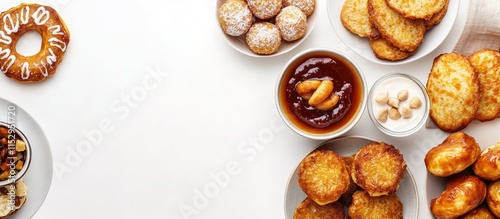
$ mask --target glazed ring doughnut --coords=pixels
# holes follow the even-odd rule
[[[70,34],[64,22],[59,16],[57,12],[51,7],[37,4],[27,4],[23,3],[0,14],[0,70],[8,77],[20,82],[26,83],[30,82],[41,81],[54,74],[58,65],[62,60],[70,40]],[[35,30],[40,33],[42,40],[41,50],[37,54],[30,56],[24,56],[16,52],[15,46],[20,36],[28,30]]]

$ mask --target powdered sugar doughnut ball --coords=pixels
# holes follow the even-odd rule
[[[220,7],[218,11],[218,16],[219,22],[224,32],[229,35],[234,36],[239,36],[245,34],[249,29],[253,23],[253,15],[248,6],[246,2],[242,0],[228,0],[222,5]]]
[[[287,41],[293,41],[302,38],[306,34],[307,26],[307,17],[302,10],[295,6],[291,5],[284,8],[276,17],[276,26],[279,28],[282,38]]]
[[[282,0],[248,0],[248,5],[250,9],[253,13],[255,17],[265,20],[265,19],[269,19],[274,17],[280,12],[283,5],[283,4]]]
[[[306,15],[306,16],[310,16],[314,11],[315,7],[315,0],[284,0],[285,7],[286,6],[288,6],[293,5],[301,9]]]
[[[269,22],[260,22],[258,23],[254,23],[248,32],[246,36],[246,40],[247,44],[252,51],[257,54],[263,54],[265,55],[275,53],[279,48],[281,44],[281,35],[279,29],[273,24]]]

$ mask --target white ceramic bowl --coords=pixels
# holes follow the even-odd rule
[[[17,181],[23,177],[29,168],[31,162],[32,154],[31,146],[26,136],[18,128],[14,126],[4,122],[0,122],[0,127],[8,128],[9,132],[8,141],[12,138],[23,140],[26,145],[25,155],[23,159],[24,163],[22,169],[14,171],[10,166],[7,170],[10,174],[8,179],[0,181],[0,187],[8,185],[13,183]],[[6,151],[8,157],[12,157],[9,152],[15,148],[15,144],[10,142]],[[11,160],[11,158],[7,158],[7,162]]]
[[[279,50],[275,53],[268,55],[263,55],[257,54],[250,50],[246,42],[245,34],[241,36],[237,37],[232,36],[225,34],[222,28],[218,25],[219,28],[221,33],[226,40],[233,48],[242,53],[254,57],[274,57],[286,53],[290,51],[302,43],[309,35],[312,31],[319,16],[319,12],[318,1],[316,1],[315,6],[315,10],[311,15],[307,17],[307,30],[305,35],[301,38],[297,40],[289,42],[282,40]],[[222,4],[223,4],[228,0],[217,0],[215,8],[215,17],[218,24],[218,10]]]
[[[429,98],[424,85],[416,78],[410,75],[401,73],[392,73],[383,76],[376,81],[370,90],[367,103],[368,111],[371,120],[376,127],[383,132],[388,135],[396,137],[404,137],[413,134],[422,128],[426,123],[429,117],[430,103]],[[397,97],[398,92],[405,89],[408,90],[408,99],[400,102],[398,111],[401,112],[403,107],[408,107],[411,99],[415,97],[421,101],[422,106],[417,109],[412,109],[412,116],[409,118],[401,118],[397,120],[388,119],[384,122],[379,121],[377,117],[381,110],[390,108],[390,106],[386,104],[380,104],[375,101],[377,96],[384,92],[388,92],[389,97]]]
[[[419,211],[419,196],[415,180],[409,168],[407,168],[404,176],[396,193],[403,204],[403,218],[408,219],[417,219]],[[342,156],[349,156],[355,154],[361,147],[378,141],[370,138],[359,136],[345,136],[339,138],[333,139],[320,144],[314,150],[324,149],[331,150]],[[296,206],[300,204],[307,196],[302,190],[298,184],[298,179],[299,163],[290,176],[286,187],[284,201],[285,219],[292,219]]]
[[[361,70],[351,58],[340,52],[332,49],[324,48],[313,48],[304,51],[296,55],[286,63],[279,76],[276,87],[275,98],[279,114],[288,127],[300,135],[308,138],[320,140],[335,138],[340,136],[350,130],[358,122],[362,115],[366,106],[367,92],[366,80]],[[294,86],[298,81],[290,82],[292,77],[303,77],[304,80],[311,79],[306,76],[295,73],[295,69],[311,58],[326,58],[335,60],[336,65],[335,68],[328,68],[320,67],[318,72],[324,71],[335,72],[337,77],[334,80],[342,81],[347,78],[350,78],[352,86],[351,101],[351,107],[343,117],[338,121],[326,127],[314,127],[307,124],[297,116],[294,112],[300,108],[310,107],[305,99],[298,101],[302,106],[297,107],[293,105],[294,103],[290,102],[287,96],[287,87]],[[339,106],[345,106],[344,102],[340,102],[333,110],[325,111],[324,115],[328,114],[333,115],[332,113],[337,110]],[[334,92],[338,92],[347,82],[335,87]],[[347,74],[344,72],[353,72]],[[312,76],[308,72],[307,75]]]

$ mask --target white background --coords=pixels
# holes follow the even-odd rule
[[[71,41],[63,61],[54,76],[41,83],[21,84],[5,77],[0,78],[0,97],[11,100],[28,112],[41,126],[50,142],[54,163],[67,169],[55,168],[51,188],[45,202],[33,218],[183,218],[179,209],[191,207],[197,215],[188,218],[284,218],[284,192],[289,175],[304,156],[320,142],[301,137],[286,127],[277,114],[274,95],[278,74],[288,60],[300,51],[314,47],[334,48],[349,54],[361,66],[370,87],[376,79],[387,73],[399,71],[413,75],[425,83],[433,60],[438,54],[451,51],[462,31],[467,13],[467,2],[463,0],[454,27],[442,46],[417,62],[399,66],[382,66],[371,63],[350,51],[338,38],[328,20],[325,0],[319,0],[319,17],[312,33],[301,45],[288,53],[274,58],[252,58],[235,51],[222,36],[215,15],[215,0],[177,1],[116,1],[48,0],[37,2],[51,5],[57,9],[71,31]],[[420,201],[420,218],[429,218],[426,191],[426,172],[422,159],[428,148],[441,142],[448,135],[437,129],[425,129],[410,137],[399,139],[386,136],[372,125],[365,110],[362,120],[347,134],[367,136],[393,143],[402,151],[418,185]],[[484,147],[500,141],[500,137],[491,135],[500,125],[500,120],[486,123],[473,122],[465,131],[473,136]],[[112,128],[95,141],[96,145],[77,162],[72,162],[68,159],[80,143],[89,139],[85,133],[96,133],[102,121],[111,123]],[[0,5],[1,11],[17,5],[21,1],[7,0]],[[213,176],[229,175],[224,182],[215,181]],[[161,74],[158,81],[152,80],[150,72]],[[153,87],[143,86],[144,80]]]

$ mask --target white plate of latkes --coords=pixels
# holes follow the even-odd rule
[[[390,61],[377,58],[374,54],[370,46],[368,38],[363,38],[347,30],[342,24],[340,17],[341,10],[345,0],[327,0],[327,11],[330,22],[336,33],[346,46],[359,55],[375,63],[386,65],[393,65],[409,63],[419,59],[425,56],[435,50],[447,37],[453,26],[458,13],[460,1],[458,0],[450,0],[448,6],[447,12],[442,21],[431,29],[427,31],[424,37],[424,40],[417,50],[416,53],[404,59],[397,61]]]
[[[399,188],[396,193],[403,205],[403,218],[408,219],[417,219],[419,211],[419,198],[416,183],[412,174],[408,167],[406,168],[406,172],[400,183]],[[333,139],[320,144],[314,150],[324,149],[331,150],[340,155],[345,157],[353,155],[364,146],[378,141],[367,137],[357,136],[345,136],[339,138]],[[307,196],[302,190],[298,184],[298,180],[299,164],[290,176],[285,192],[285,219],[292,219],[294,214],[295,209]]]

